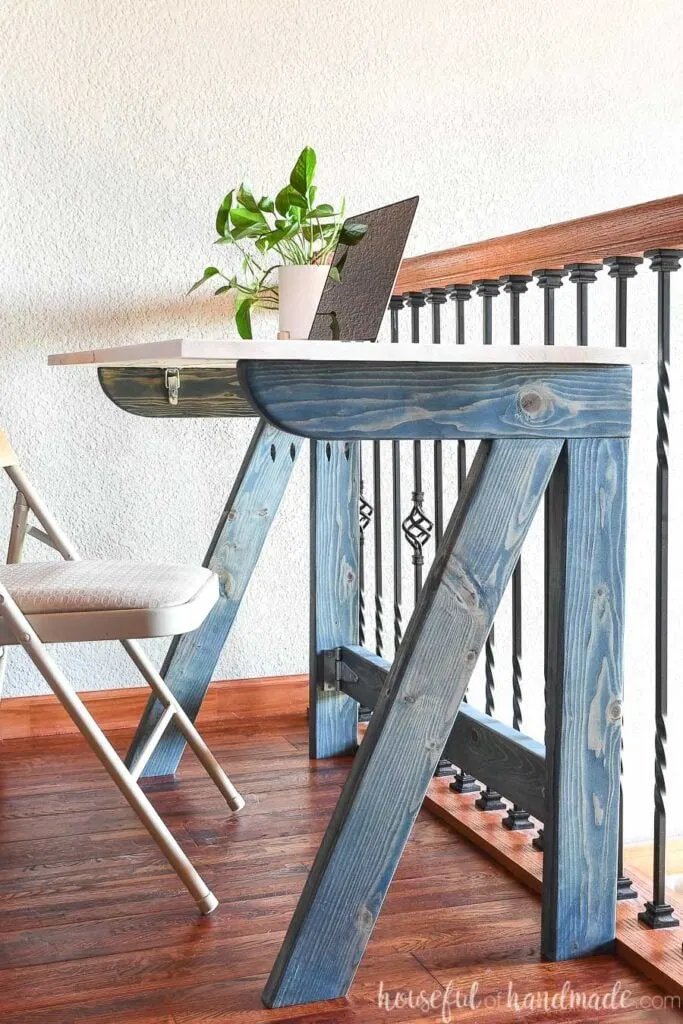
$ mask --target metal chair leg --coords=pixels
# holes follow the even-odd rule
[[[245,803],[211,752],[192,722],[140,646],[132,640],[122,640],[121,642],[129,656],[165,708],[174,707],[174,715],[167,720],[166,725],[173,721],[232,810],[237,812],[244,807]],[[27,512],[31,510],[42,526],[44,533],[38,529],[30,531],[33,535],[59,552],[65,560],[76,561],[80,559],[79,553],[46,507],[41,497],[17,464],[5,468],[23,501]],[[131,767],[134,773],[131,777],[135,780],[144,769],[142,765],[135,774],[135,769],[140,760],[140,756]],[[155,742],[145,745],[145,756],[150,757],[154,750]],[[163,734],[163,728],[153,737],[158,744]],[[2,670],[1,663],[6,658],[0,658],[0,674]],[[24,535],[26,531],[26,524],[24,520]]]
[[[7,564],[13,564],[21,562],[23,553],[23,546],[26,535],[29,511],[29,505],[22,491],[17,491],[14,504],[7,555]],[[0,700],[2,696],[3,684],[7,669],[8,649],[0,647]]]
[[[122,644],[132,660],[155,694],[165,708],[173,708],[173,720],[202,765],[233,811],[240,811],[245,805],[245,801],[234,786],[187,715],[145,653],[135,641],[124,641]],[[151,756],[156,742],[151,747],[146,749],[146,756]],[[155,738],[158,743],[163,733],[162,729]],[[131,767],[134,772],[139,764],[139,759]]]
[[[51,657],[26,618],[11,597],[7,589],[0,584],[0,614],[19,644],[23,647],[133,810],[161,850],[195,900],[202,914],[209,914],[219,905],[217,900],[174,838],[153,806],[71,686],[65,676]]]

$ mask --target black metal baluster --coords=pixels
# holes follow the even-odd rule
[[[522,670],[521,666],[522,650],[522,571],[520,558],[513,572],[512,579],[512,676],[513,702],[513,728],[521,732],[522,720],[521,704],[522,700]],[[502,278],[504,289],[510,296],[510,344],[517,347],[520,343],[520,295],[526,292],[528,284],[533,278],[525,275],[511,275]],[[532,829],[534,826],[527,812],[514,803],[502,820],[502,825],[511,831]]]
[[[382,656],[383,650],[383,594],[382,539],[381,494],[381,458],[380,441],[373,441],[373,492],[374,512],[375,604],[375,648],[377,655]]]
[[[359,542],[359,644],[364,645],[366,628],[365,611],[365,531],[372,518],[373,508],[366,498],[364,491],[363,465],[362,458],[362,444],[359,451],[359,527],[360,531]]]
[[[459,284],[453,286],[450,293],[450,297],[456,304],[456,344],[465,345],[465,326],[464,307],[466,302],[470,300],[474,286],[470,284]],[[472,775],[459,768],[449,787],[452,791],[465,794],[480,792],[481,788]],[[466,457],[466,442],[460,439],[457,443],[457,473],[458,495],[462,492],[467,474]],[[467,701],[466,694],[462,700]]]
[[[442,440],[434,440],[433,445],[434,506],[434,526],[435,546],[438,547],[443,534],[443,521],[444,517],[443,492]],[[447,300],[447,293],[445,288],[434,287],[426,290],[427,302],[432,306],[432,344],[441,344],[441,307]]]
[[[450,298],[456,302],[456,344],[465,344],[465,303],[470,300],[474,285],[470,284],[460,284],[452,286]],[[457,446],[458,493],[461,492],[466,475],[466,444],[464,440],[458,440]]]
[[[365,611],[366,606],[365,599],[365,531],[373,516],[373,507],[367,500],[364,494],[364,487],[362,453],[362,443],[359,447],[359,568],[358,576],[359,586],[359,644],[364,646],[366,626]],[[359,709],[359,722],[369,721],[372,713],[370,709],[361,705]]]
[[[401,483],[400,460],[400,442],[395,440],[392,443],[392,484],[393,534],[393,610],[394,632],[394,652],[398,649],[402,636],[402,617],[401,613],[402,597],[402,558],[401,545],[402,541],[401,522]],[[391,343],[399,343],[399,314],[404,306],[404,296],[392,296],[389,305],[390,311]]]
[[[543,332],[544,345],[554,345],[555,331],[555,291],[562,286],[564,277],[568,274],[566,270],[554,268],[544,268],[533,272],[533,276],[537,281],[538,286],[543,290],[544,305]],[[544,683],[547,709],[548,644],[549,576],[548,572],[549,560],[548,546],[549,536],[549,510],[547,494],[544,499],[544,665]],[[532,841],[532,846],[540,852],[543,852],[543,829],[542,827]]]
[[[534,271],[533,276],[537,281],[538,286],[543,290],[544,304],[544,345],[554,345],[555,305],[555,291],[563,285],[563,279],[568,274],[565,269],[547,268]]]
[[[683,250],[660,249],[648,251],[644,255],[651,260],[651,269],[658,274],[658,344],[656,518],[655,640],[656,646],[655,677],[655,760],[653,890],[652,900],[647,902],[645,910],[638,915],[640,920],[655,929],[678,926],[679,922],[666,899],[666,745],[667,741],[666,724],[668,697],[668,527],[669,505],[668,480],[668,451],[670,332],[670,273],[679,269]]]
[[[434,529],[435,547],[439,546],[443,533],[443,485],[442,444],[441,440],[434,440],[433,445],[434,514]],[[441,344],[441,307],[447,300],[447,293],[445,288],[434,287],[426,290],[427,302],[431,305],[432,319],[432,344]],[[440,758],[434,772],[434,777],[442,777],[453,776],[457,770],[447,758]]]
[[[569,272],[569,281],[577,285],[577,346],[588,346],[588,285],[596,281],[598,272],[602,271],[602,264],[577,263],[567,265],[565,269]]]
[[[411,510],[402,525],[405,537],[412,550],[412,561],[414,569],[414,600],[416,604],[422,587],[424,558],[423,550],[432,533],[433,524],[424,511],[424,494],[422,484],[422,450],[420,441],[416,439],[413,443],[413,485]],[[423,292],[409,292],[407,303],[411,310],[411,342],[419,345],[420,310],[425,304],[426,300]]]
[[[492,345],[493,336],[492,300],[499,295],[500,284],[498,280],[484,279],[473,282],[477,289],[477,295],[483,299],[483,345]],[[487,715],[493,715],[495,708],[494,694],[495,684],[494,674],[495,666],[494,648],[495,640],[495,627],[492,625],[485,644],[485,711]],[[485,811],[506,809],[500,793],[486,786],[474,805],[479,809]]]
[[[627,341],[627,287],[628,279],[636,275],[638,266],[643,263],[642,257],[626,256],[617,256],[604,259],[604,263],[610,267],[609,276],[616,279],[616,347],[626,347]]]
[[[609,276],[615,279],[616,287],[615,342],[617,347],[626,347],[627,341],[627,287],[628,279],[636,275],[638,266],[644,261],[641,257],[625,256],[608,257],[603,262],[610,267]],[[620,781],[619,800],[619,826],[617,900],[637,899],[638,894],[634,887],[631,879],[625,874],[624,859],[624,797],[623,786]],[[623,776],[623,756],[620,765]]]

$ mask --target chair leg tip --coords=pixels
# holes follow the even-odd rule
[[[233,812],[238,812],[245,807],[245,800],[241,795],[237,794],[237,796],[230,799],[229,804]]]
[[[197,901],[197,905],[203,915],[209,915],[218,907],[219,902],[213,893],[209,891],[208,894]]]

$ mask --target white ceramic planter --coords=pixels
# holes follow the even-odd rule
[[[329,265],[287,265],[278,268],[279,298],[279,336],[300,340],[307,339],[329,271]]]

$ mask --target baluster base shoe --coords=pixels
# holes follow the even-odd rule
[[[499,810],[507,810],[507,805],[501,800],[501,794],[493,790],[483,790],[481,795],[475,802],[475,807],[485,812]]]
[[[661,929],[665,928],[678,927],[680,922],[674,915],[673,907],[667,904],[655,904],[649,901],[645,905],[645,910],[638,914],[638,919],[653,929]]]
[[[529,820],[529,813],[520,808],[514,807],[510,807],[507,814],[502,820],[501,824],[510,831],[518,831],[532,829],[536,828],[534,823]]]
[[[461,771],[457,771],[455,776],[449,787],[451,791],[461,794],[480,793],[481,787],[473,776]]]

